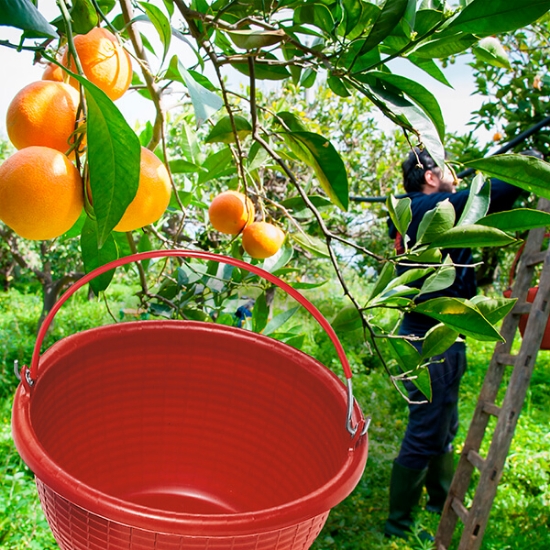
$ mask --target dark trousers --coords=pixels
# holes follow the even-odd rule
[[[466,350],[464,342],[456,342],[443,354],[435,358],[429,366],[432,388],[432,401],[424,404],[409,404],[409,419],[405,435],[396,462],[407,468],[418,470],[422,470],[427,467],[430,459],[448,452],[452,450],[452,444],[458,429],[458,398],[460,381],[466,369]],[[410,381],[404,382],[410,401],[426,401],[425,397]]]

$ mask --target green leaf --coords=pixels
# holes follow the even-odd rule
[[[329,140],[320,135],[309,132],[281,132],[280,134],[285,142],[299,159],[312,168],[321,186],[333,203],[343,210],[347,210],[349,202],[349,194],[347,174],[345,166],[339,154]]]
[[[534,193],[539,196],[550,199],[550,164],[535,157],[516,154],[507,154],[503,155],[498,155],[466,162],[465,166],[477,169],[489,176],[500,179],[521,188]]]
[[[425,335],[422,347],[421,360],[426,360],[444,353],[450,346],[456,342],[458,336],[458,332],[442,324],[438,324],[430,329]]]
[[[374,48],[390,35],[406,12],[410,0],[386,0],[383,5],[382,9],[360,51],[360,55],[366,53]]]
[[[163,63],[169,50],[171,42],[172,31],[169,19],[165,15],[160,8],[149,2],[139,2],[140,6],[144,9],[147,15],[157,32],[163,46],[163,55],[161,60],[161,64]]]
[[[109,235],[101,247],[99,246],[97,228],[97,224],[88,217],[85,222],[82,230],[80,242],[84,267],[86,274],[97,268],[119,258],[118,249],[112,234]],[[111,270],[90,281],[90,286],[95,294],[97,295],[108,287],[114,275],[115,270]]]
[[[477,45],[472,48],[472,51],[478,60],[496,67],[508,69],[512,68],[507,54],[500,41],[496,37],[488,36],[490,37],[483,38]]]
[[[426,315],[443,323],[453,330],[465,335],[481,341],[504,341],[504,340],[493,325],[487,320],[479,310],[471,301],[457,298],[439,297],[417,304],[413,311]]]
[[[104,245],[110,233],[120,220],[135,196],[139,185],[141,146],[139,139],[119,110],[103,91],[81,76],[72,74],[84,87],[88,111],[87,126],[87,150],[90,184],[94,212],[97,224],[98,244],[100,248]]]
[[[331,75],[329,75],[327,79],[327,83],[330,89],[337,95],[341,97],[348,97],[352,94],[348,90],[345,84],[341,78]]]
[[[236,141],[231,122],[231,118],[229,116],[225,116],[220,119],[210,131],[205,140],[208,143],[235,143]],[[233,119],[238,137],[241,139],[252,133],[252,127],[249,121],[245,118],[234,114]]]
[[[386,204],[390,218],[394,224],[398,232],[403,238],[403,243],[406,249],[407,243],[407,236],[406,238],[407,231],[412,219],[411,200],[409,197],[398,199],[392,195],[387,198]]]
[[[169,167],[172,174],[191,173],[196,173],[201,171],[201,167],[191,162],[189,162],[183,159],[177,159],[169,161]]]
[[[254,306],[252,312],[252,324],[254,332],[261,333],[267,325],[269,313],[269,309],[267,305],[265,292],[262,292],[255,301]]]
[[[409,61],[415,65],[435,79],[450,88],[454,87],[450,84],[445,75],[433,59],[422,59],[412,55],[408,57]]]
[[[487,319],[490,323],[495,324],[499,322],[507,316],[514,306],[517,300],[516,299],[500,298],[493,298],[481,295],[478,295],[470,299]]]
[[[293,19],[295,24],[305,24],[314,26],[331,35],[335,25],[334,20],[330,11],[326,6],[320,3],[304,3],[297,6],[294,11]]]
[[[392,352],[392,355],[397,362],[400,368],[404,373],[408,373],[416,368],[420,362],[420,354],[414,346],[414,345],[404,338],[388,338],[387,342]]]
[[[518,209],[490,214],[478,220],[477,224],[496,228],[508,232],[521,232],[540,227],[550,227],[550,213],[540,211],[526,208],[518,208]]]
[[[207,171],[201,171],[198,178],[198,183],[204,183],[213,179],[216,179],[236,173],[236,169],[231,151],[228,146],[227,147],[209,156],[205,161],[201,167]]]
[[[270,257],[265,259],[262,266],[264,270],[274,274],[278,274],[277,272],[283,268],[289,262],[292,257],[294,252],[292,247],[285,243],[279,250],[276,254]]]
[[[417,244],[427,243],[431,243],[454,227],[456,214],[453,206],[448,199],[437,204],[435,208],[425,213],[419,225],[417,236]]]
[[[384,264],[382,269],[368,298],[369,302],[381,294],[395,277],[396,271],[394,264],[390,262]]]
[[[289,130],[292,132],[296,132],[307,131],[307,128],[304,123],[302,118],[298,115],[294,113],[287,111],[281,111],[276,114],[274,120],[274,124],[278,124],[284,128]]]
[[[285,66],[273,64],[281,61],[271,53],[267,52],[262,54],[262,58],[256,58],[254,66],[254,72],[256,80],[271,80],[275,81],[287,79],[292,75]],[[248,63],[236,62],[232,62],[231,66],[241,73],[247,76],[250,76],[250,69]]]
[[[343,0],[344,14],[344,35],[348,35],[357,25],[361,19],[362,9],[362,4],[361,0]]]
[[[473,0],[463,9],[455,20],[450,23],[449,28],[480,35],[492,35],[512,31],[526,26],[535,21],[547,12],[550,8],[550,0]]]
[[[441,10],[431,9],[419,9],[416,14],[414,29],[418,36],[422,36],[432,30],[435,26],[439,24],[443,17],[443,13]]]
[[[38,38],[43,37],[57,39],[59,36],[56,30],[44,17],[30,0],[0,0],[0,26],[8,26],[18,28],[25,31],[25,36],[32,38]]]
[[[406,122],[415,129],[422,143],[438,166],[443,170],[445,165],[445,151],[436,129],[431,119],[419,108],[405,98],[390,91],[379,87],[371,86],[372,91],[387,105],[389,110],[400,117],[405,119]]]
[[[85,34],[98,25],[99,19],[97,12],[91,0],[74,0],[70,12],[72,23],[72,29],[74,33],[81,34]]]
[[[461,53],[478,41],[478,37],[471,34],[459,34],[444,37],[422,42],[412,53],[415,57],[424,58],[444,58]]]
[[[476,223],[478,219],[486,215],[490,204],[490,181],[485,185],[485,180],[481,174],[477,174],[474,179],[470,187],[470,191],[467,202],[457,225],[462,225]]]
[[[427,400],[431,402],[432,398],[432,387],[431,382],[430,373],[428,368],[424,366],[420,366],[412,372],[409,376],[409,380],[420,390]]]
[[[419,295],[427,294],[433,292],[437,292],[450,287],[454,283],[456,276],[456,268],[452,265],[443,266],[425,280],[420,290]]]
[[[361,316],[358,310],[353,304],[349,304],[340,309],[332,321],[331,324],[334,330],[342,334],[346,334],[354,330],[360,329],[363,326]]]
[[[209,90],[195,80],[178,59],[177,64],[177,70],[183,79],[188,89],[195,113],[197,127],[201,126],[206,121],[223,106],[223,100],[215,93]]]
[[[435,126],[441,141],[445,136],[445,125],[441,109],[437,100],[434,95],[418,82],[399,75],[377,71],[367,73],[398,88],[422,109],[427,116],[431,119]]]
[[[265,30],[235,30],[233,31],[227,31],[227,33],[235,45],[239,48],[247,50],[252,50],[259,49],[271,46],[281,42],[286,35],[283,30],[277,30],[273,31]]]
[[[270,320],[265,327],[262,333],[265,335],[271,334],[277,330],[300,309],[299,306],[292,308],[287,310],[277,315]]]
[[[299,212],[307,208],[306,204],[301,196],[296,196],[284,200],[280,202],[281,206],[289,210],[293,210],[295,212]],[[323,196],[317,195],[311,195],[307,197],[311,203],[318,209],[332,207],[332,203],[328,199]]]
[[[444,248],[470,248],[474,247],[478,248],[485,247],[505,246],[515,242],[515,238],[498,229],[475,224],[469,225],[462,225],[454,227],[432,240],[430,247]]]
[[[322,240],[317,237],[310,235],[304,235],[301,233],[292,233],[291,237],[298,245],[307,251],[310,252],[316,256],[327,258],[330,257],[325,241]]]

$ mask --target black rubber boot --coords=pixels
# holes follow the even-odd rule
[[[396,536],[402,538],[407,538],[410,534],[410,529],[413,522],[412,513],[414,508],[418,506],[424,483],[427,470],[416,470],[407,468],[394,461],[391,474],[390,487],[390,505],[388,518],[386,522],[384,532],[387,537]]]
[[[454,473],[454,456],[452,451],[435,457],[430,460],[426,474],[425,483],[429,498],[426,507],[428,511],[441,514],[451,483]]]

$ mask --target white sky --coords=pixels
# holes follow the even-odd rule
[[[392,65],[394,71],[410,78],[416,78],[437,97],[440,104],[447,129],[452,132],[466,133],[472,129],[465,124],[470,120],[470,113],[481,105],[482,97],[472,94],[474,90],[473,79],[470,69],[462,57],[456,63],[444,71],[453,89],[446,87],[419,70],[415,71],[411,64],[401,61],[396,65]],[[6,111],[11,100],[19,90],[29,83],[42,77],[43,65],[33,65],[33,53],[24,51],[20,52],[0,45],[0,74],[4,75],[0,84],[0,135],[6,138],[5,123]],[[124,95],[116,104],[131,125],[154,120],[154,109],[151,102],[144,99],[136,92],[132,91]],[[55,0],[42,0],[39,5],[43,13],[50,19],[57,15]],[[0,39],[17,43],[20,32],[18,30],[0,26]],[[481,128],[474,133],[481,143],[489,141],[492,137]],[[176,46],[184,47],[181,42],[174,40]],[[391,123],[387,122],[387,128],[391,127]],[[386,127],[385,120],[380,123]]]

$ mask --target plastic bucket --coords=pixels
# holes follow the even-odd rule
[[[337,336],[319,311],[297,291],[268,272],[232,258],[193,251],[176,250],[147,252],[123,258],[93,271],[70,288],[55,305],[40,329],[30,368],[22,368],[22,381],[15,394],[12,421],[13,437],[19,453],[35,475],[43,511],[61,549],[163,549],[276,550],[309,548],[324,524],[331,508],[348,496],[361,478],[368,455],[367,425],[351,391],[351,370]],[[278,341],[245,330],[210,323],[183,321],[142,321],[103,326],[63,338],[40,356],[41,344],[51,321],[65,300],[99,274],[126,263],[167,256],[179,256],[215,260],[251,271],[269,280],[299,301],[328,332],[344,368],[347,385],[314,358]]]

